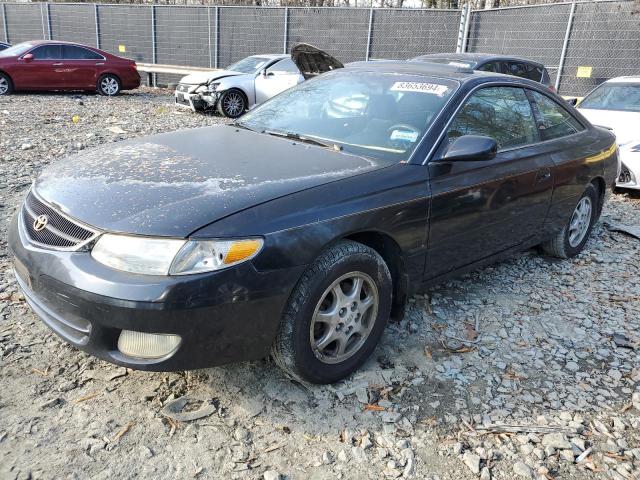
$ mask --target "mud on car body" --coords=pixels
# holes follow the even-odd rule
[[[137,369],[163,371],[199,368],[272,355],[278,365],[292,376],[314,382],[332,382],[351,374],[373,352],[392,312],[402,312],[406,297],[420,288],[537,244],[562,259],[581,252],[620,167],[613,133],[595,126],[541,84],[516,77],[419,62],[362,62],[313,78],[253,109],[233,124],[175,132],[123,142],[78,154],[46,169],[35,183],[10,228],[9,240],[18,281],[31,307],[48,326],[68,342],[107,361]]]

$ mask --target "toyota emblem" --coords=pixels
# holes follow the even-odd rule
[[[48,223],[48,216],[46,215],[40,215],[35,219],[33,223],[33,227],[35,231],[40,231],[44,229]]]

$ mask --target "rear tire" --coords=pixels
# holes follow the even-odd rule
[[[352,241],[341,241],[323,252],[305,272],[290,296],[271,353],[275,363],[293,378],[320,384],[332,383],[346,377],[358,368],[373,352],[383,332],[390,314],[392,299],[392,281],[388,267],[380,255],[369,247]]]
[[[7,74],[1,73],[0,74],[0,96],[4,95],[8,95],[12,93],[14,89],[13,84],[11,79]]]
[[[121,84],[120,79],[116,76],[112,74],[105,74],[100,77],[97,84],[97,89],[100,94],[106,96],[114,96],[119,94],[121,90]]]
[[[555,235],[552,239],[546,242],[541,245],[542,249],[548,254],[556,257],[565,259],[573,257],[582,251],[587,241],[600,212],[598,191],[591,183],[580,198],[569,220],[562,230]]]
[[[247,101],[243,93],[236,89],[232,89],[223,93],[218,101],[217,108],[219,113],[224,116],[230,118],[238,118],[247,110],[248,106]]]

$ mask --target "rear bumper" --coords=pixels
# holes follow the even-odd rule
[[[22,232],[16,215],[10,226],[9,245],[14,257],[16,276],[27,301],[40,319],[57,334],[72,345],[106,361],[140,370],[169,371],[202,368],[238,361],[263,358],[267,355],[277,330],[284,306],[303,267],[259,273],[249,262],[220,272],[180,277],[142,276],[111,270],[95,262],[88,252],[65,252],[41,249],[31,246]],[[170,356],[157,360],[146,360],[125,356],[116,347],[121,330],[179,335],[182,340],[179,347]]]

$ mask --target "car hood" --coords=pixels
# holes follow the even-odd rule
[[[224,217],[267,201],[313,187],[387,166],[388,163],[227,126],[216,126],[174,132],[103,146],[68,158],[47,168],[36,181],[34,188],[38,195],[70,216],[102,230],[145,235],[185,237],[200,228]]]
[[[215,70],[217,71],[203,72],[197,72],[183,77],[180,81],[181,84],[198,85],[208,84],[212,81],[226,77],[244,75],[243,73],[226,70]]]
[[[640,124],[640,113],[636,112],[618,111],[591,109],[586,109],[578,108],[579,112],[589,120],[593,125],[602,126],[611,129],[616,136],[618,145],[625,145],[632,141],[636,141],[640,142],[640,133],[638,127]]]

